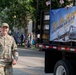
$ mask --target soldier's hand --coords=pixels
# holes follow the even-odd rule
[[[17,61],[15,60],[13,60],[12,64],[15,65],[16,65]]]

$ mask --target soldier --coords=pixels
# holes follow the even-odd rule
[[[18,59],[18,55],[17,46],[13,37],[9,35],[8,36],[9,26],[7,23],[2,23],[2,33],[0,37],[0,75],[13,75],[12,63],[14,65],[16,65]]]

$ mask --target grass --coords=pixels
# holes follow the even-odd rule
[[[32,45],[31,48],[33,50],[38,50],[40,49],[34,46],[36,45]]]

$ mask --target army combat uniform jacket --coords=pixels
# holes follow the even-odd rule
[[[0,36],[0,48],[1,46],[0,51],[1,51],[0,54],[0,61],[7,62],[12,62],[13,59],[17,60],[18,59],[18,55],[17,46],[13,37],[9,35],[4,35],[6,36]]]
[[[12,66],[12,61],[15,60],[13,59],[18,60],[18,55],[17,46],[13,37],[9,35],[4,35],[6,36],[0,36],[0,75],[13,75],[13,73],[12,69],[13,71]]]

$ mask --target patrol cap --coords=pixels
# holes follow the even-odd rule
[[[8,23],[2,23],[2,27],[8,27],[9,29],[9,27]]]

